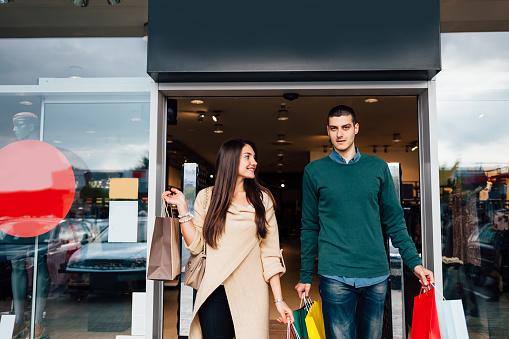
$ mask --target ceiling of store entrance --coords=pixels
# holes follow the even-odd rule
[[[286,172],[299,172],[309,160],[309,152],[313,151],[324,155],[329,152],[325,124],[328,111],[337,104],[351,105],[357,113],[360,124],[360,132],[356,141],[361,150],[372,152],[375,144],[378,153],[384,153],[384,145],[388,145],[387,152],[403,154],[406,150],[406,146],[418,140],[417,115],[417,98],[409,96],[391,96],[377,97],[380,102],[369,104],[365,102],[366,97],[325,97],[302,97],[294,101],[289,102],[280,97],[259,97],[201,98],[205,102],[200,105],[190,104],[191,98],[178,98],[178,125],[169,125],[168,132],[170,139],[181,142],[213,164],[220,144],[229,138],[240,137],[253,140],[258,148],[258,159],[261,171],[276,171],[280,169]],[[223,127],[224,133],[218,135],[213,132],[215,123],[212,119],[212,113],[217,110],[221,111],[218,118]],[[287,103],[289,120],[285,121],[276,120],[282,102]],[[282,145],[274,144],[279,134],[284,134],[290,145]],[[283,150],[284,154],[282,161],[285,166],[279,166],[278,150]],[[198,119],[200,109],[207,112],[205,118],[200,123]],[[393,142],[393,133],[401,133],[401,142]]]
[[[148,21],[148,0],[122,0],[119,5],[113,6],[108,5],[107,0],[89,0],[88,6],[83,8],[73,6],[72,0],[11,0],[7,5],[0,5],[0,37],[43,37],[106,36],[110,37],[131,36],[145,36],[144,24]],[[497,0],[441,0],[441,32],[493,31],[509,31],[509,2]]]

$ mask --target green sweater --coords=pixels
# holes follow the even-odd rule
[[[405,264],[411,269],[422,263],[415,246],[407,231],[402,208],[395,193],[392,177],[387,164],[379,158],[363,154],[359,161],[353,164],[340,164],[327,157],[312,162],[305,167],[303,179],[303,195],[301,237],[301,264],[300,283],[311,283],[315,259],[318,254],[318,274],[322,275],[364,278],[381,276],[390,273],[384,245],[382,226],[389,235],[394,246],[398,248]]]

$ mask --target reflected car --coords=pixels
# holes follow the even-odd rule
[[[146,228],[146,217],[139,217],[138,225],[139,233],[143,239],[139,239],[139,242],[133,243],[126,243],[108,242],[108,228],[105,228],[95,240],[83,246],[71,256],[67,264],[65,271],[72,274],[68,286],[70,293],[78,296],[80,292],[87,293],[91,291],[98,292],[121,292],[144,291],[145,287],[145,283],[147,255],[147,245],[144,236]]]

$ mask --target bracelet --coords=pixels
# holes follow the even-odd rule
[[[281,298],[278,298],[274,300],[275,305],[276,304],[285,301]]]
[[[192,220],[193,219],[193,215],[188,215],[186,216],[185,216],[181,218],[179,218],[179,223],[184,224],[182,223],[186,223]]]
[[[181,218],[187,217],[192,215],[190,214],[192,213],[188,212],[182,215],[179,214],[178,216],[179,220]]]

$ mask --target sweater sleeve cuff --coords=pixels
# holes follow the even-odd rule
[[[312,274],[308,272],[301,271],[300,274],[300,278],[299,282],[302,283],[307,284],[311,284],[312,282]]]
[[[414,268],[419,265],[422,265],[422,261],[420,257],[416,256],[418,257],[413,258],[406,263],[407,267],[411,269],[413,273]]]

